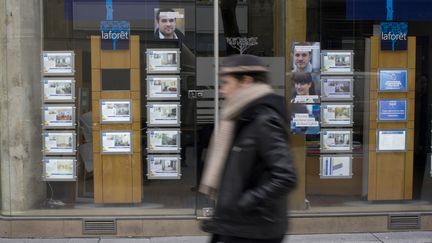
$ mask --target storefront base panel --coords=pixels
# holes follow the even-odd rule
[[[428,215],[426,216],[422,216],[421,219],[421,228],[425,230],[432,230],[432,215]]]
[[[155,237],[178,236],[202,236],[207,234],[201,231],[199,225],[201,219],[191,218],[172,219],[150,218],[98,218],[97,220],[102,222],[110,220],[114,222],[113,232],[109,233],[103,233],[104,228],[98,233],[96,228],[92,228],[94,233],[86,233],[84,221],[94,218],[72,218],[68,219],[56,218],[12,218],[4,217],[0,219],[0,238],[64,238],[87,237],[98,237],[102,236],[117,237]],[[286,234],[311,234],[334,233],[356,233],[377,232],[400,231],[421,231],[432,230],[432,215],[427,214],[409,213],[409,215],[419,215],[420,223],[419,228],[408,228],[390,229],[388,224],[389,216],[384,214],[376,215],[349,215],[313,216],[307,215],[290,217],[290,227]]]
[[[328,233],[341,233],[364,232],[381,232],[388,231],[387,226],[387,216],[376,216],[354,217],[349,217],[339,216],[337,217],[319,217],[297,218],[290,220],[290,226],[289,233],[294,234]]]
[[[11,235],[11,225],[10,221],[4,221],[3,219],[1,220],[0,221],[0,237],[10,237]]]
[[[176,236],[192,236],[207,235],[199,229],[199,220],[193,219],[158,219],[154,218],[150,219],[131,219],[97,218],[98,221],[115,220],[114,233],[85,233],[84,221],[88,218],[67,219],[53,218],[54,219],[38,218],[19,219],[15,218],[2,218],[0,221],[0,238],[63,238],[86,237],[115,236],[113,237],[153,237]],[[105,230],[103,225],[101,231]]]

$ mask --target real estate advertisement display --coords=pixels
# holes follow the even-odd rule
[[[46,76],[52,76],[50,75],[59,76],[65,76],[74,75],[75,70],[74,69],[74,53],[71,51],[44,51],[42,54],[42,74]]]
[[[148,129],[147,133],[148,133],[147,139],[148,149],[148,153],[159,153],[176,152],[180,152],[180,129]]]
[[[76,135],[74,131],[46,131],[42,133],[43,141],[43,151],[45,155],[74,155],[76,151]]]
[[[322,56],[321,65],[322,65],[321,69],[321,73],[324,74],[352,74],[353,72],[353,52],[350,50],[345,51],[343,50],[323,50],[321,56]]]
[[[348,127],[352,126],[353,120],[353,108],[352,104],[348,103],[322,103],[321,106],[321,115],[322,121],[321,125],[324,127],[328,127],[343,126]]]
[[[352,178],[352,159],[351,155],[330,155],[328,156],[321,156],[320,159],[320,178],[324,179],[325,178],[331,179],[332,178],[338,179],[339,178]]]
[[[352,148],[352,130],[350,129],[337,129],[339,130],[331,129],[333,130],[328,129],[325,129],[321,130],[321,152],[351,152]]]
[[[43,102],[75,102],[75,80],[71,78],[43,78]]]
[[[147,106],[147,122],[148,126],[180,126],[180,103],[157,103],[149,102]]]
[[[132,122],[132,104],[131,100],[101,100],[100,102],[101,112],[100,110],[101,118],[101,123],[128,123]]]
[[[180,50],[174,48],[172,49],[147,49],[147,73],[180,73]]]
[[[75,129],[75,106],[72,104],[59,105],[55,104],[47,104],[42,107],[42,117],[43,119],[42,124],[43,128],[68,128]]]
[[[129,154],[133,152],[132,149],[132,132],[130,131],[101,131],[101,140],[102,154]]]
[[[147,78],[147,100],[178,100],[180,97],[180,77],[175,75],[167,76],[169,75],[162,76],[149,75]]]
[[[322,76],[321,81],[322,88],[321,89],[321,100],[326,101],[353,100],[353,77],[332,77]]]
[[[76,178],[75,170],[76,166],[76,158],[64,157],[51,158],[45,157],[43,160],[43,179],[46,181],[74,181]]]
[[[180,179],[180,155],[149,155],[148,160],[148,179]]]

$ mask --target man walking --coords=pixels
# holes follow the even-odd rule
[[[200,187],[200,191],[217,200],[214,217],[203,223],[203,230],[212,233],[212,242],[227,243],[241,243],[245,242],[264,243],[281,242],[287,229],[287,194],[296,186],[296,175],[288,145],[286,126],[288,118],[283,97],[275,95],[267,79],[268,70],[258,57],[250,55],[236,55],[227,58],[221,66],[220,74],[221,84],[220,92],[225,98],[225,104],[221,114],[221,119],[218,130],[213,135]]]

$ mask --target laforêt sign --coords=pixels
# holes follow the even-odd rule
[[[405,22],[382,22],[381,25],[381,50],[388,50],[392,51],[403,50],[407,50],[408,30],[408,24]]]
[[[101,49],[106,50],[125,50],[129,49],[130,30],[130,26],[129,22],[125,21],[112,21],[108,20],[106,21],[101,21],[100,27],[101,45]]]

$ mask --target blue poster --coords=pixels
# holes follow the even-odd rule
[[[432,6],[428,0],[346,0],[346,20],[373,20],[380,21],[385,20],[408,21],[432,21]]]
[[[407,119],[407,100],[405,99],[395,99],[393,100],[387,99],[385,100],[379,100],[378,108],[378,120],[381,121],[406,121]]]
[[[380,70],[379,73],[379,91],[389,91],[402,92],[406,92],[407,90],[407,86],[408,82],[407,77],[407,70]]]
[[[291,132],[294,134],[320,134],[320,111],[321,109],[319,104],[311,104],[291,103]]]

